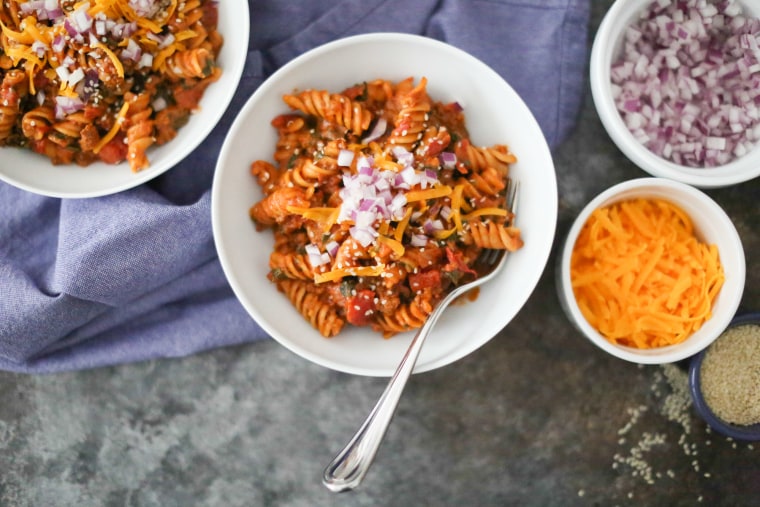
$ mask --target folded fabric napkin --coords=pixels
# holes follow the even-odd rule
[[[216,255],[210,220],[210,190],[216,158],[235,113],[268,75],[299,54],[337,38],[369,32],[389,31],[421,34],[450,43],[483,60],[504,77],[524,99],[536,117],[552,149],[558,145],[573,127],[582,98],[587,60],[587,36],[590,0],[351,0],[268,2],[251,0],[250,5],[251,36],[244,75],[229,110],[205,142],[176,167],[147,184],[111,196],[88,199],[59,199],[43,197],[0,183],[0,369],[33,373],[81,369],[162,357],[183,356],[217,347],[250,342],[267,336],[246,313],[229,288]]]

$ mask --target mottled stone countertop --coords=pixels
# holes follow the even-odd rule
[[[733,441],[710,431],[696,415],[687,392],[686,365],[640,366],[615,359],[590,344],[573,329],[559,306],[554,284],[554,258],[575,214],[596,194],[619,181],[647,175],[622,156],[603,130],[588,93],[576,132],[554,153],[560,200],[557,242],[539,286],[517,317],[489,343],[453,365],[412,377],[376,461],[361,487],[352,493],[332,494],[319,482],[323,467],[357,428],[385,386],[385,379],[350,376],[313,365],[270,340],[189,357],[45,376],[0,373],[0,506],[309,506],[633,506],[740,506],[760,503],[760,444]],[[729,188],[706,191],[730,214],[743,239],[747,262],[747,283],[741,311],[760,310],[759,179]],[[593,33],[610,1],[594,2]]]

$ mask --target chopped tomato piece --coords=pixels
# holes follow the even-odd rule
[[[408,275],[409,284],[411,289],[416,292],[424,289],[433,288],[441,285],[441,278],[440,271],[431,269],[429,270],[416,273],[412,273]]]
[[[347,298],[345,308],[347,321],[352,324],[358,326],[364,326],[370,323],[372,315],[375,309],[375,293],[370,290],[359,290],[357,294]]]
[[[472,276],[477,276],[477,272],[472,269],[465,263],[464,259],[462,259],[461,252],[457,253],[453,251],[448,247],[445,248],[448,261],[447,265],[443,269],[444,271],[451,272],[458,272],[462,274],[468,273],[474,275]]]
[[[127,145],[124,141],[123,135],[118,135],[102,147],[98,154],[99,158],[104,162],[108,164],[117,164],[125,160],[127,155]]]

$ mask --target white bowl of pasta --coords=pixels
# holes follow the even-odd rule
[[[415,372],[442,367],[476,350],[502,330],[523,306],[543,273],[553,242],[557,215],[557,187],[551,153],[537,122],[519,96],[498,74],[474,57],[445,43],[416,35],[377,33],[344,38],[311,50],[282,67],[253,94],[236,119],[220,152],[212,189],[212,224],[219,258],[232,289],[252,318],[283,346],[317,364],[343,372],[371,376],[391,376],[416,330],[442,292],[467,277],[467,268],[482,245],[511,250],[503,271],[474,297],[448,308],[421,352]],[[519,181],[520,191],[515,217],[505,211],[501,193],[508,178]]]
[[[0,180],[41,195],[65,198],[97,197],[126,190],[148,181],[170,169],[201,144],[221,118],[232,99],[244,68],[249,36],[248,4],[245,0],[203,1],[196,3],[129,2],[123,13],[100,1],[58,7],[46,2],[6,2],[0,13],[4,26],[0,66]]]

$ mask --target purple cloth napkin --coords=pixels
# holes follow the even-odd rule
[[[348,35],[384,31],[421,34],[450,43],[480,58],[504,77],[524,99],[536,117],[552,149],[572,130],[582,100],[587,62],[588,0],[350,0],[270,2],[251,0],[251,35],[246,68],[232,105],[210,136],[196,151],[167,173],[140,187],[111,196],[89,199],[57,199],[38,196],[0,182],[0,369],[36,373],[81,369],[162,357],[184,356],[213,348],[260,340],[267,337],[239,305],[226,281],[215,252],[210,221],[210,189],[216,157],[236,112],[267,76],[294,57],[314,47]]]

